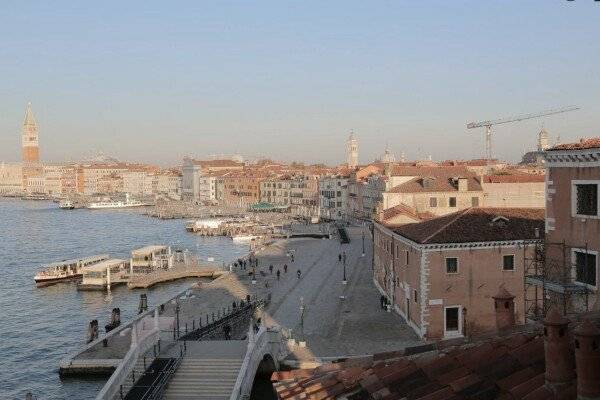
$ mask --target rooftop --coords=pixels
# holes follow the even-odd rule
[[[521,173],[517,174],[505,174],[485,175],[483,178],[483,183],[524,183],[545,182],[545,175],[539,174],[528,174]]]
[[[125,263],[125,261],[121,259],[110,259],[85,267],[84,271],[102,271],[106,270],[106,269],[120,264]]]
[[[545,212],[544,208],[469,208],[451,214],[421,222],[408,224],[393,228],[396,233],[420,244],[458,243],[536,239],[536,229],[539,236],[543,235]]]
[[[160,251],[167,249],[168,246],[162,245],[149,245],[138,249],[133,250],[131,253],[133,255],[145,255]]]
[[[583,138],[578,142],[572,143],[558,144],[553,147],[548,149],[547,151],[571,150],[582,150],[587,149],[600,148],[600,137],[594,138]]]

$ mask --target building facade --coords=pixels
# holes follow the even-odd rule
[[[544,209],[502,208],[472,208],[426,221],[389,228],[375,222],[374,233],[374,281],[390,302],[395,311],[401,315],[420,337],[427,339],[441,339],[481,334],[495,329],[493,298],[500,285],[514,296],[517,323],[525,323],[524,285],[525,255],[532,254],[543,235]]]
[[[319,179],[319,192],[320,216],[323,218],[333,220],[347,220],[348,216],[348,211],[347,207],[348,203],[348,178],[340,176],[327,176]]]

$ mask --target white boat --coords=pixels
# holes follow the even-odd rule
[[[131,199],[127,193],[125,201],[114,201],[110,200],[106,201],[92,202],[88,204],[87,209],[100,209],[117,208],[140,207],[149,205],[140,201]]]
[[[61,200],[59,204],[59,208],[64,209],[71,210],[75,208],[75,206],[73,202],[69,200]]]
[[[85,267],[104,261],[110,257],[106,254],[100,255],[52,263],[46,266],[33,277],[37,286],[45,286],[63,281],[79,279],[82,277],[82,271]]]
[[[232,240],[235,242],[250,242],[254,240],[259,238],[259,236],[253,235],[235,235],[237,236],[232,236]]]
[[[195,232],[204,229],[216,229],[220,227],[225,221],[224,219],[211,218],[209,219],[200,219],[192,221],[188,221],[186,224],[186,228],[188,231]]]

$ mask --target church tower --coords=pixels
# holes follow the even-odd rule
[[[540,151],[545,151],[549,146],[548,140],[549,136],[548,132],[543,126],[542,128],[538,135],[538,147],[537,151],[542,152]]]
[[[354,138],[354,134],[352,130],[347,142],[347,163],[349,168],[353,169],[358,166],[358,145],[357,140]]]
[[[25,163],[39,163],[38,131],[38,128],[34,118],[30,103],[28,103],[22,128],[22,161]]]

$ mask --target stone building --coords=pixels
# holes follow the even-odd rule
[[[203,179],[204,176],[212,176],[213,173],[221,173],[229,171],[240,171],[244,169],[244,163],[228,159],[214,160],[195,160],[188,157],[183,159],[182,174],[182,193],[183,199],[191,201],[212,201],[213,193],[216,198],[216,183],[214,179]]]
[[[319,179],[319,196],[320,216],[325,219],[334,220],[347,220],[348,216],[347,203],[348,205],[348,177],[338,176],[327,176]]]
[[[307,218],[317,217],[319,214],[319,177],[316,175],[299,175],[290,180],[290,210],[292,214]]]
[[[6,163],[2,162],[0,165],[0,195],[4,196],[9,195],[13,196],[22,194],[24,189],[23,186],[23,180],[22,163]]]
[[[401,315],[420,337],[427,339],[438,339],[464,336],[494,330],[495,324],[493,297],[500,286],[514,295],[516,323],[525,322],[524,287],[525,256],[533,254],[536,244],[542,241],[544,221],[544,210],[528,208],[469,208],[455,213],[421,222],[390,228],[375,222],[374,233],[374,253],[373,266],[375,283],[389,300],[395,311]]]
[[[290,206],[290,192],[292,181],[289,177],[283,177],[281,178],[270,178],[261,182],[260,197],[261,195],[261,202],[264,202],[279,206]]]

